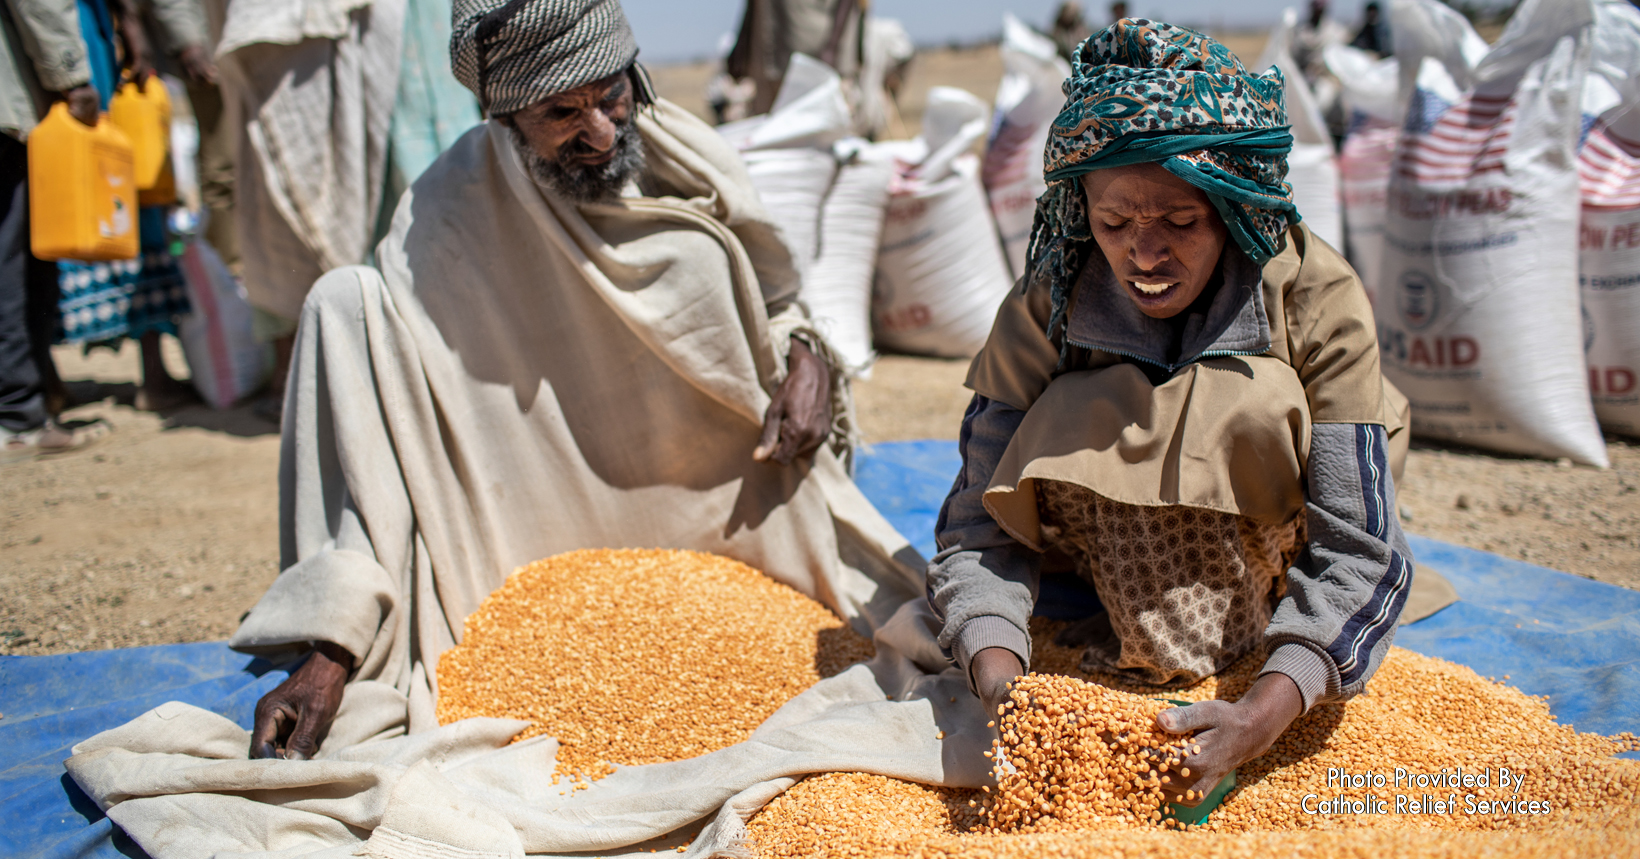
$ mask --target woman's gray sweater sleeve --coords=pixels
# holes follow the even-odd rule
[[[963,464],[935,524],[939,551],[927,569],[927,597],[943,627],[938,640],[943,650],[966,674],[973,655],[988,647],[1002,647],[1013,652],[1028,669],[1031,660],[1028,624],[1038,593],[1040,556],[1003,531],[982,506],[982,496],[1025,412],[976,394],[964,416],[959,444]]]
[[[1287,574],[1287,592],[1276,609],[1265,636],[1270,656],[1260,673],[1282,673],[1292,678],[1303,696],[1306,711],[1315,704],[1345,700],[1360,692],[1386,655],[1411,585],[1414,566],[1411,551],[1396,515],[1395,489],[1388,462],[1388,439],[1384,426],[1373,424],[1315,424],[1307,468],[1307,547]]]

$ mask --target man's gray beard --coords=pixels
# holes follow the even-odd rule
[[[578,137],[562,146],[556,160],[543,158],[514,124],[508,126],[512,140],[527,170],[535,182],[574,201],[584,203],[606,201],[618,197],[626,184],[644,168],[645,162],[641,136],[632,118],[617,125],[613,156],[603,164],[581,164],[575,159],[593,153]]]

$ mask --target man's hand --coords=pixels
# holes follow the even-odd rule
[[[1006,648],[990,647],[982,650],[973,656],[970,668],[975,687],[986,713],[987,721],[1001,720],[997,713],[998,707],[1009,699],[1009,685],[1024,673],[1024,667],[1016,654]]]
[[[100,98],[98,93],[92,85],[87,84],[63,92],[62,95],[70,115],[83,124],[94,128],[98,124]]]
[[[204,47],[200,45],[189,45],[179,52],[178,59],[185,75],[194,84],[204,85],[217,83],[218,71]]]
[[[765,416],[763,433],[753,453],[754,461],[765,462],[772,459],[782,465],[789,465],[797,456],[809,453],[818,447],[830,433],[832,420],[831,401],[831,382],[829,368],[800,341],[794,338],[791,343],[787,377],[776,390]]]
[[[149,42],[143,29],[141,16],[135,0],[114,0],[109,9],[115,13],[117,30],[124,47],[124,62],[133,79],[140,86],[145,86],[147,81],[154,73]]]
[[[345,649],[328,642],[319,642],[309,659],[277,687],[262,698],[255,708],[250,754],[252,758],[282,758],[292,760],[308,760],[317,752],[320,736],[331,724],[340,703],[344,686],[352,667],[353,658]]]
[[[1200,754],[1189,754],[1182,765],[1171,768],[1167,799],[1188,806],[1196,806],[1230,770],[1266,752],[1281,734],[1303,711],[1302,697],[1295,683],[1283,673],[1262,675],[1236,703],[1214,700],[1162,711],[1156,715],[1157,724],[1165,731],[1176,734],[1198,732],[1184,744],[1192,750],[1199,745]],[[1199,785],[1201,789],[1190,800],[1183,799],[1183,792]]]

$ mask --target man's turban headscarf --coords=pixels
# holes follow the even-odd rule
[[[638,52],[635,38],[617,0],[453,0],[451,55],[454,76],[476,95],[487,115],[509,114],[549,96],[608,77],[631,66]]]
[[[1261,265],[1279,252],[1282,232],[1299,220],[1285,176],[1292,141],[1283,100],[1284,80],[1278,68],[1252,75],[1223,44],[1189,29],[1142,19],[1124,19],[1085,40],[1073,53],[1073,75],[1064,82],[1065,106],[1052,124],[1045,151],[1045,176],[1049,186],[1038,202],[1028,265],[1032,278],[1049,277],[1053,284],[1056,321],[1093,240],[1079,176],[1097,169],[1154,162],[1207,193],[1226,224],[1233,240],[1256,263]]]

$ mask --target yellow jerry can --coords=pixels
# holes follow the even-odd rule
[[[132,147],[125,134],[104,117],[95,128],[88,127],[69,114],[66,104],[58,101],[28,138],[29,186],[31,245],[34,256],[46,260],[68,259],[90,261],[131,259],[139,255],[137,196]]]
[[[109,104],[108,117],[126,136],[132,144],[135,173],[140,206],[167,205],[176,202],[176,191],[170,156],[170,132],[172,108],[167,89],[157,76],[150,76],[142,86],[128,79],[114,95]]]

